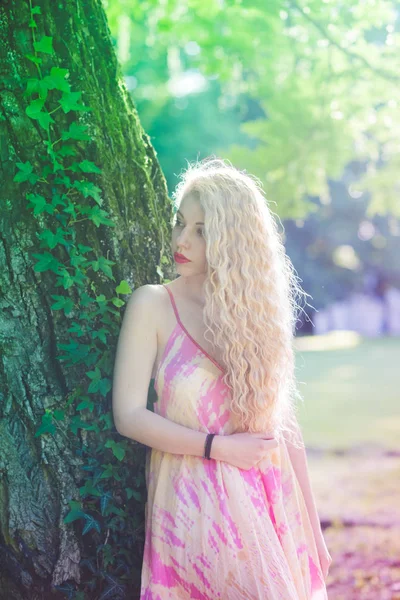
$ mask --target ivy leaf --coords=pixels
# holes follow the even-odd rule
[[[83,194],[85,198],[90,196],[97,202],[100,207],[103,203],[103,200],[101,199],[100,194],[102,190],[93,183],[88,181],[82,180],[77,180],[73,182],[73,187],[75,188]]]
[[[116,264],[115,261],[107,260],[104,256],[100,256],[98,260],[98,264],[100,269],[109,277],[112,279],[112,271],[110,267],[115,264]]]
[[[34,56],[36,55],[31,54],[27,54],[23,56],[36,64],[40,64],[42,63],[42,59],[39,57]]]
[[[107,225],[111,227],[115,227],[116,223],[107,218],[108,212],[101,209],[97,206],[83,211],[83,209],[81,213],[86,212],[97,228],[102,224]]]
[[[115,297],[111,299],[111,301],[117,308],[121,308],[125,303],[124,301],[118,298]]]
[[[70,523],[78,519],[83,518],[87,515],[86,514],[85,512],[79,509],[73,509],[67,514],[63,520],[64,523]]]
[[[33,208],[33,213],[35,216],[39,214],[44,212],[44,208],[47,204],[46,199],[42,196],[38,194],[28,194],[27,197],[31,203],[30,208],[34,207]]]
[[[126,488],[126,491],[128,499],[129,499],[132,497],[134,497],[137,501],[141,501],[142,500],[142,496],[138,491],[131,488]]]
[[[42,14],[41,11],[41,10],[40,6],[34,6],[33,8],[32,6],[31,13],[32,15],[37,14]]]
[[[65,246],[68,246],[68,242],[64,236],[69,234],[65,230],[60,227],[58,227],[55,233],[48,229],[46,229],[39,234],[39,239],[45,242],[50,249],[54,249],[59,243]]]
[[[102,173],[102,169],[96,166],[93,162],[86,160],[79,162],[78,164],[81,170],[86,173]]]
[[[51,412],[50,411],[46,409],[46,411],[44,415],[42,415],[41,421],[42,421],[40,426],[36,431],[33,437],[37,437],[44,434],[45,433],[51,433],[51,434],[55,433],[56,429],[55,425],[52,422],[53,417]]]
[[[53,255],[48,252],[44,252],[43,254],[33,254],[33,258],[37,258],[38,262],[34,266],[34,272],[43,272],[49,270],[54,271],[52,272],[58,273],[60,263],[58,261]]]
[[[89,515],[85,515],[87,522],[82,532],[82,534],[84,534],[94,528],[95,529],[100,533],[101,532],[101,528],[99,522]]]
[[[64,92],[59,102],[63,110],[66,114],[72,110],[75,111],[83,111],[88,112],[92,110],[91,108],[79,103],[78,101],[82,93],[82,91],[74,92],[68,91],[70,92]]]
[[[105,448],[111,448],[112,451],[114,455],[117,459],[121,461],[124,458],[125,454],[125,450],[121,442],[116,442],[113,440],[107,440],[106,445],[105,443]]]
[[[83,429],[89,431],[94,430],[95,426],[89,424],[82,420],[79,416],[74,416],[76,417],[72,417],[69,425],[69,429],[72,431],[74,435],[77,435],[78,429]]]
[[[131,288],[126,280],[122,280],[119,285],[115,288],[116,293],[119,294],[127,294],[132,293],[132,289]]]
[[[93,371],[89,371],[85,373],[91,380],[95,380],[95,379],[99,380],[101,376],[101,372],[97,366],[96,369]]]
[[[43,112],[39,112],[36,118],[43,129],[48,130],[49,128],[50,123],[54,123],[55,121],[54,120],[49,113],[45,112],[41,111]],[[59,170],[63,168],[59,163],[56,163]]]
[[[25,162],[26,163],[17,162],[16,165],[21,171],[14,176],[13,181],[21,183],[21,182],[28,181],[32,184],[35,184],[38,179],[37,175],[33,173],[33,167],[29,161]]]
[[[52,42],[53,38],[48,36],[44,36],[38,41],[33,43],[34,47],[37,52],[40,52],[48,54],[53,54],[54,52],[52,45]]]
[[[63,269],[61,273],[61,275],[59,270],[58,272],[59,276],[56,281],[56,286],[61,286],[66,290],[70,288],[74,285],[75,281],[74,279],[69,272],[65,269]]]
[[[53,310],[64,310],[64,314],[66,315],[70,314],[73,310],[74,309],[74,305],[73,301],[69,298],[59,295],[51,295],[51,299],[52,298],[57,301],[50,307]]]
[[[100,503],[101,513],[104,516],[107,506],[112,499],[113,499],[112,495],[110,492],[106,492],[106,493],[102,495]]]
[[[39,93],[40,87],[40,80],[37,78],[28,78],[26,88],[24,92],[23,97],[28,97],[35,93]]]
[[[105,345],[107,342],[107,334],[109,333],[107,329],[103,327],[103,328],[100,329],[92,332],[92,339],[100,339]]]
[[[68,93],[70,92],[70,84],[64,79],[69,73],[68,69],[64,69],[57,67],[52,67],[50,74],[43,78],[43,82],[49,90],[56,89],[63,92]]]
[[[76,152],[73,146],[71,145],[65,144],[59,149],[57,154],[62,157],[69,156],[75,156],[76,154]]]
[[[78,244],[78,249],[81,254],[84,254],[92,250],[93,250],[93,248],[88,246],[85,246],[81,244]]]
[[[26,107],[25,112],[29,117],[33,119],[37,119],[40,112],[44,105],[44,100],[39,98],[39,99],[32,100],[28,106]]]
[[[82,402],[80,402],[76,408],[77,411],[83,410],[87,408],[91,412],[93,412],[94,406],[94,402],[92,402],[89,398],[85,398]]]
[[[104,378],[100,380],[99,385],[99,390],[102,396],[106,397],[108,392],[110,391],[112,386],[110,378]]]
[[[74,139],[77,140],[88,140],[86,141],[93,139],[89,135],[85,133],[87,126],[79,125],[74,121],[70,126],[68,131],[62,131],[62,140]]]

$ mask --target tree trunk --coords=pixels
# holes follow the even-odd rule
[[[116,227],[96,226],[88,219],[74,225],[77,243],[86,245],[115,262],[113,269],[115,283],[98,272],[88,272],[98,294],[115,295],[115,285],[125,278],[132,288],[158,280],[160,255],[166,249],[171,211],[164,178],[147,135],[142,130],[137,113],[123,83],[112,45],[105,15],[100,0],[33,0],[42,10],[34,15],[38,28],[30,27],[30,3],[22,0],[5,0],[0,8],[0,32],[3,43],[0,49],[0,142],[1,162],[0,261],[0,600],[66,597],[55,593],[51,586],[70,580],[80,581],[81,539],[73,527],[63,521],[70,509],[67,501],[77,497],[81,462],[61,426],[51,435],[34,436],[45,410],[64,407],[67,396],[82,380],[84,370],[67,368],[58,360],[59,344],[69,339],[66,330],[71,324],[62,311],[51,308],[54,294],[61,294],[52,271],[36,272],[34,255],[44,252],[38,233],[48,227],[47,215],[36,218],[26,198],[32,183],[14,181],[18,163],[31,163],[34,173],[45,152],[46,130],[24,112],[30,100],[24,94],[26,77],[38,77],[37,66],[23,55],[33,54],[33,38],[52,37],[55,54],[40,54],[42,75],[46,76],[52,66],[68,69],[71,89],[83,91],[79,102],[91,107],[91,112],[56,111],[51,115],[55,122],[50,127],[53,140],[58,139],[71,123],[71,116],[78,114],[79,123],[87,126],[92,142],[74,140],[80,161],[89,160],[102,169],[102,173],[90,173],[89,177],[101,190],[102,210],[108,211]],[[81,428],[76,438],[90,445],[97,441]],[[77,302],[76,286],[62,290],[62,296]],[[60,244],[51,252],[65,262],[67,255],[64,247]],[[116,340],[107,338],[111,363]],[[45,197],[50,186],[43,183],[40,192]],[[68,172],[71,179],[78,179],[83,173]]]

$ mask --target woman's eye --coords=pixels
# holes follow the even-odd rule
[[[183,223],[181,221],[177,220],[176,219],[175,226],[182,227],[183,227]],[[205,235],[204,234],[204,230],[201,228],[200,227],[197,231],[197,233],[201,236]]]

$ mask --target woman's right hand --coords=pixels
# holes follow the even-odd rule
[[[228,435],[218,435],[213,438],[210,457],[227,462],[241,469],[248,470],[257,465],[271,449],[278,447],[278,443],[271,432],[257,433],[243,432],[245,433],[236,433]]]

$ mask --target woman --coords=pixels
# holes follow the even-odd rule
[[[217,600],[327,600],[325,581],[331,559],[325,545],[309,480],[304,445],[295,414],[295,399],[300,397],[295,386],[293,340],[297,295],[300,291],[274,221],[257,180],[220,159],[208,159],[188,166],[173,196],[177,210],[172,235],[172,249],[179,277],[167,285],[145,285],[134,291],[127,306],[117,348],[113,392],[113,409],[116,428],[123,435],[150,446],[146,464],[147,499],[145,520],[146,532],[140,598],[144,600]],[[151,412],[146,407],[151,375],[158,398]]]

